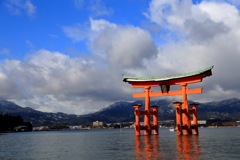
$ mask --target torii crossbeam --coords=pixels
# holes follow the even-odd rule
[[[154,115],[156,121],[156,114],[157,111],[156,106],[153,112],[150,111],[150,97],[179,95],[182,95],[182,102],[174,103],[176,106],[176,111],[177,133],[182,135],[182,129],[184,129],[184,135],[192,134],[192,129],[194,129],[194,134],[198,134],[197,126],[196,113],[196,104],[191,105],[193,108],[193,110],[189,110],[187,96],[189,94],[197,94],[202,93],[202,88],[191,89],[187,88],[187,84],[201,82],[203,78],[207,77],[212,75],[211,69],[214,67],[212,66],[205,69],[193,72],[181,74],[167,76],[151,77],[131,77],[123,75],[124,79],[122,80],[132,85],[132,87],[142,87],[146,90],[142,93],[133,93],[133,98],[145,98],[145,111],[139,111],[139,105],[134,105],[135,109],[136,120],[138,124],[136,122],[136,135],[140,135],[140,130],[144,130],[144,135],[150,135],[153,128],[155,130],[154,134],[158,134],[158,128],[156,131],[156,122],[152,127],[150,121],[150,115]],[[170,91],[170,85],[181,85],[181,90]],[[144,115],[144,126],[140,126],[139,119],[139,115]],[[162,92],[154,92],[150,91],[151,87],[160,87]],[[191,126],[190,114],[193,114],[194,120],[193,126]]]

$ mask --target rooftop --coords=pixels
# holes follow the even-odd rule
[[[132,77],[123,75],[124,79],[122,80],[125,82],[145,82],[150,81],[148,82],[155,81],[163,81],[175,79],[189,77],[198,75],[208,73],[210,72],[211,74],[211,69],[214,67],[212,66],[210,67],[209,67],[205,69],[200,70],[192,72],[180,74],[164,76],[150,77]]]

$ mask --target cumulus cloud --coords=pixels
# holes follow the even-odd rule
[[[154,0],[150,3],[149,8],[149,13],[144,13],[144,15],[152,21],[155,22],[160,25],[166,27],[171,27],[169,26],[174,25],[178,26],[183,24],[185,19],[190,17],[191,15],[191,7],[192,3],[191,0],[180,1],[178,0],[165,0],[157,1],[159,0]]]
[[[213,37],[218,35],[222,33],[223,34],[229,31],[229,30],[223,23],[219,22],[215,22],[211,20],[207,19],[206,20],[202,22],[197,22],[196,20],[192,20],[192,19],[190,20],[186,20],[186,22],[184,23],[186,30],[186,32],[190,39],[197,43],[199,43],[203,41],[211,40]]]
[[[170,41],[167,45],[161,46],[157,59],[154,62],[146,60],[146,62],[148,69],[143,73],[139,71],[139,74],[157,75],[156,71],[150,71],[151,68],[161,68],[161,72],[165,74],[171,74],[182,73],[208,67],[209,66],[214,65],[212,77],[204,79],[202,83],[196,84],[190,86],[204,87],[204,94],[189,97],[198,97],[198,100],[220,100],[225,98],[238,97],[239,99],[239,94],[240,88],[237,81],[240,79],[240,76],[237,71],[240,66],[238,61],[240,58],[239,41],[240,40],[239,33],[239,12],[235,6],[222,2],[218,2],[204,1],[199,4],[195,5],[189,3],[184,5],[189,14],[184,15],[183,13],[176,8],[183,5],[182,1],[173,0],[171,1],[152,1],[147,16],[150,20],[157,24],[162,25],[168,29],[174,28],[176,25],[178,29],[177,34],[181,34],[185,35],[178,41]],[[171,21],[172,17],[179,17],[177,16],[182,15],[179,19],[179,21]],[[156,63],[160,61],[163,63]]]
[[[58,52],[52,52],[45,50],[40,50],[35,53],[28,56],[24,62],[13,60],[5,60],[1,68],[5,69],[1,73],[1,84],[4,95],[0,96],[5,98],[10,99],[24,106],[29,105],[31,107],[46,111],[64,111],[68,113],[86,113],[95,110],[95,111],[105,106],[111,102],[118,100],[123,97],[130,99],[124,95],[128,89],[123,90],[121,73],[118,70],[113,72],[106,67],[108,66],[102,66],[93,60],[88,60],[80,58],[70,58],[70,57]]]
[[[8,89],[14,88],[20,91],[11,97],[12,100],[24,106],[29,105],[31,107],[46,111],[64,111],[70,113],[85,113],[102,108],[115,101],[124,100],[131,100],[131,88],[122,82],[122,74],[127,73],[129,68],[143,67],[143,61],[146,59],[151,59],[157,56],[157,49],[150,34],[145,30],[132,26],[121,26],[114,24],[102,19],[98,20],[90,19],[90,23],[89,30],[86,37],[91,45],[94,57],[76,58],[72,58],[60,52],[53,52],[43,49],[36,52],[25,57],[25,61],[5,60],[2,65],[6,79],[12,81],[14,85]],[[75,40],[79,40],[74,37],[69,37]]]
[[[1,92],[1,97],[12,100],[24,106],[29,106],[40,110],[81,114],[95,111],[108,105],[113,102],[121,100],[133,100],[131,93],[144,91],[141,89],[132,88],[129,84],[122,82],[122,74],[133,76],[160,76],[183,73],[199,70],[214,65],[212,77],[203,78],[203,82],[190,85],[187,87],[194,88],[203,87],[203,94],[194,95],[190,95],[189,99],[197,101],[206,101],[221,100],[235,97],[240,98],[240,88],[239,84],[240,74],[238,74],[240,66],[239,60],[240,58],[240,31],[239,27],[240,23],[240,18],[238,9],[230,4],[222,2],[203,1],[196,5],[189,1],[168,0],[164,1],[153,0],[150,4],[148,12],[143,14],[145,14],[150,23],[161,28],[159,32],[173,32],[177,35],[183,35],[177,40],[169,40],[166,44],[159,46],[156,45],[151,35],[148,31],[136,26],[128,25],[122,26],[103,19],[98,19],[90,18],[89,23],[63,27],[64,33],[76,43],[86,40],[93,54],[82,58],[72,58],[62,53],[42,49],[26,57],[24,61],[10,60],[6,60],[1,63],[0,77],[0,87],[5,92]],[[224,7],[225,12],[222,11]]]
[[[142,60],[152,58],[157,55],[157,49],[149,32],[138,27],[130,26],[121,26],[107,21],[103,19],[95,20],[90,17],[90,30],[85,28],[80,31],[80,29],[75,27],[69,27],[67,26],[63,27],[64,31],[66,35],[74,40],[79,41],[87,37],[91,45],[92,50],[95,55],[102,57],[105,62],[112,67],[121,67],[125,68],[130,67],[139,67],[143,65]]]
[[[110,66],[115,67],[120,67],[124,68],[133,67],[139,67],[143,66],[143,59],[150,59],[157,55],[157,49],[154,43],[150,34],[146,31],[140,28],[131,26],[118,26],[114,25],[110,26],[107,22],[104,28],[102,23],[97,23],[98,19],[97,21],[92,20],[92,28],[102,28],[100,29],[94,29],[100,31],[97,36],[93,39],[92,43],[94,52],[103,56],[106,61]]]

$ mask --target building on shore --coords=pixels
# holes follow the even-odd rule
[[[207,124],[207,120],[198,120],[197,122],[198,126],[206,126]],[[191,121],[191,124],[193,124],[193,121]]]
[[[93,122],[93,127],[102,127],[103,126],[103,122],[102,122],[97,121]]]
[[[240,127],[240,121],[236,121],[236,126],[239,127]]]

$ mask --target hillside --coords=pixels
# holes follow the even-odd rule
[[[9,101],[3,100],[4,101],[0,101],[0,112],[2,112],[4,114],[9,113],[7,114],[15,116],[19,115],[23,117],[24,121],[28,121],[32,122],[33,125],[44,125],[52,123],[61,122],[65,121],[66,120],[77,118],[79,116],[75,115],[71,114],[71,115],[59,112],[55,113],[51,113],[38,111],[33,109],[29,107],[22,107],[14,103]]]
[[[21,115],[25,121],[29,121],[33,123],[33,125],[45,125],[60,122],[64,122],[75,125],[80,124],[86,124],[91,123],[94,121],[101,121],[110,123],[117,122],[130,122],[134,121],[134,113],[133,115],[134,110],[132,106],[134,104],[142,104],[143,106],[144,101],[126,102],[122,101],[120,102],[116,102],[111,105],[110,106],[92,114],[80,115],[67,114],[59,112],[57,113],[51,113],[38,111],[28,107],[22,107],[8,101],[0,101],[0,110],[3,114],[7,113],[11,115]],[[230,99],[216,102],[200,103],[198,110],[198,116],[199,120],[216,119],[227,120],[236,119],[240,120],[240,99],[234,98]],[[175,119],[175,109],[171,101],[165,100],[159,100],[155,101],[151,101],[151,105],[156,105],[160,106],[159,111],[159,120],[166,120]],[[194,103],[190,101],[189,103]]]

